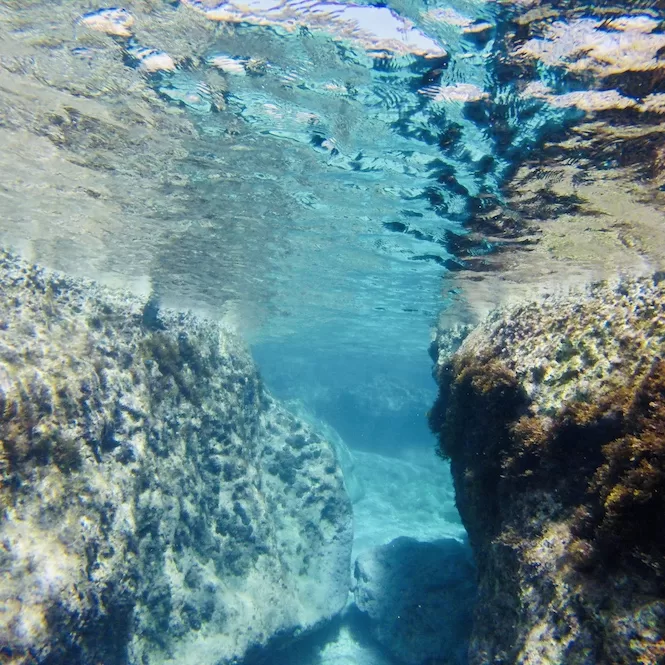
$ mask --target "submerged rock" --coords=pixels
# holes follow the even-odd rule
[[[467,663],[466,655],[476,593],[474,568],[468,547],[455,539],[447,539],[431,542],[422,542],[402,536],[387,544],[361,554],[355,563],[355,601],[358,608],[369,616],[373,636],[401,662],[411,665],[427,663],[440,663],[448,665],[463,665]]]
[[[586,292],[524,304],[494,314],[472,332],[455,355],[440,354],[436,371],[441,391],[429,422],[440,436],[441,453],[450,457],[458,504],[479,568],[479,597],[470,652],[471,664],[508,663],[629,665],[662,663],[665,658],[665,401],[665,283],[656,278],[595,285]]]
[[[352,533],[351,507],[332,447],[266,394],[252,363],[239,341],[216,324],[185,315],[153,311],[146,326],[146,303],[30,267],[5,255],[0,255],[0,545],[0,643],[3,663],[216,664],[235,662],[251,648],[306,630],[338,612],[347,601]]]

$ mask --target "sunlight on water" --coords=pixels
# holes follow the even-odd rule
[[[623,14],[590,5],[575,13],[521,1],[513,5],[464,0],[444,4],[397,2],[389,6],[330,2],[136,2],[93,10],[88,3],[5,2],[2,11],[0,125],[4,243],[48,265],[156,296],[162,303],[225,316],[257,342],[295,336],[319,347],[376,349],[377,340],[397,354],[424,348],[440,307],[452,304],[449,316],[469,318],[531,285],[535,287],[594,276],[608,259],[616,269],[646,269],[661,253],[659,190],[664,36],[657,10],[633,6]]]
[[[3,585],[0,592],[0,655],[11,662],[202,665],[263,662],[264,648],[295,647],[265,662],[298,665],[501,662],[518,662],[585,662],[619,652],[606,637],[614,630],[643,663],[662,662],[662,537],[654,549],[636,549],[620,529],[651,546],[662,501],[662,415],[654,406],[663,393],[661,297],[665,262],[665,0],[129,0],[115,7],[88,0],[1,0],[0,10],[0,261],[4,308],[0,322],[0,455]],[[652,279],[589,292],[609,303],[553,298],[512,310],[467,338],[462,354],[450,355],[475,323],[497,306],[613,276],[654,273]],[[495,633],[496,659],[479,640],[468,646],[478,576],[480,593],[474,634]],[[623,573],[622,537],[636,570],[656,570],[653,588]],[[141,300],[68,278],[77,275],[144,296]],[[380,598],[386,629],[368,628],[375,599]],[[28,267],[12,254],[64,272],[66,277]],[[354,570],[354,604],[349,602],[351,553],[361,555]],[[434,458],[434,432],[449,464]],[[443,543],[391,541],[401,535]],[[188,309],[224,324],[187,315]]]
[[[472,163],[491,151],[480,131],[462,117],[467,99],[482,99],[484,48],[461,43],[476,17],[430,13],[426,22],[431,35],[389,8],[318,3],[292,3],[278,7],[258,2],[247,6],[190,2],[178,5],[78,11],[75,6],[23,5],[3,17],[9,31],[3,73],[12,95],[6,98],[5,157],[21,175],[8,185],[4,235],[33,256],[58,267],[156,293],[167,304],[226,313],[261,335],[280,336],[311,327],[320,338],[332,324],[349,344],[392,330],[408,346],[407,335],[422,348],[439,305],[438,286],[443,264],[452,257],[445,243],[445,231],[461,229],[467,192],[482,188]],[[467,160],[448,167],[435,140],[446,111],[459,120],[460,132],[468,134]],[[446,49],[465,49],[463,68],[474,84],[458,84],[458,67],[450,67]],[[440,170],[459,171],[458,192],[435,183]],[[432,208],[430,188],[450,214],[443,217]],[[447,70],[452,85],[438,86]]]

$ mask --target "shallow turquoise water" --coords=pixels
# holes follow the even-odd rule
[[[47,266],[152,297],[151,306],[193,310],[221,320],[248,340],[269,388],[346,451],[346,481],[356,514],[355,554],[403,534],[430,540],[442,536],[463,537],[447,467],[434,457],[426,416],[436,394],[428,351],[433,328],[472,323],[494,306],[618,273],[647,273],[665,266],[665,2],[604,2],[457,0],[298,1],[130,0],[116,8],[85,0],[4,0],[0,2],[0,245]],[[386,665],[389,660],[348,616],[288,663]]]
[[[602,267],[643,270],[658,264],[663,242],[653,230],[661,227],[663,80],[665,37],[660,3],[563,3],[452,1],[221,3],[206,0],[134,1],[112,8],[81,2],[10,2],[1,3],[0,109],[3,243],[49,265],[154,296],[160,303],[222,317],[254,344],[270,383],[284,385],[302,364],[322,368],[304,382],[321,389],[332,374],[339,393],[359,384],[358,371],[378,377],[394,372],[421,400],[411,416],[426,410],[429,363],[425,353],[439,310],[449,308],[451,321],[467,320],[510,295],[531,293],[543,284],[586,278]],[[646,227],[633,229],[629,214],[640,202],[635,217]],[[569,216],[586,216],[593,221],[575,226]]]
[[[421,370],[397,372],[424,406],[427,402],[429,332],[442,308],[465,320],[504,299],[504,291],[530,293],[549,275],[553,283],[586,274],[604,263],[630,268],[654,265],[661,243],[646,226],[626,241],[620,229],[632,223],[621,215],[637,198],[656,227],[663,219],[658,205],[664,36],[658,3],[550,5],[545,10],[526,0],[512,4],[467,0],[451,2],[227,4],[201,0],[127,3],[121,8],[95,7],[83,2],[4,2],[0,12],[3,34],[0,64],[4,244],[49,265],[155,296],[160,303],[223,317],[254,344],[271,384],[285,384],[302,364],[323,368],[304,382],[326,387],[326,367],[340,391],[359,384],[358,371],[379,376],[407,366]],[[580,213],[599,220],[598,243],[562,217]],[[508,271],[538,244],[544,254],[513,276]],[[614,210],[598,209],[604,189],[619,201]],[[609,233],[616,241],[609,254],[603,245]]]

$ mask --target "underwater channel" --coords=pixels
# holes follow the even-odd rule
[[[659,0],[128,0],[118,6],[87,0],[0,0],[0,664],[7,665],[665,665],[665,1]]]

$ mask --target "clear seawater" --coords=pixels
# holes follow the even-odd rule
[[[47,265],[158,297],[160,303],[223,318],[250,339],[268,382],[287,398],[309,398],[309,406],[325,415],[349,402],[382,400],[400,432],[412,421],[415,439],[427,438],[423,415],[433,396],[427,353],[430,331],[442,309],[447,322],[472,319],[493,305],[557,282],[569,283],[609,269],[645,269],[660,258],[662,207],[663,36],[659,3],[577,3],[495,2],[487,0],[356,2],[217,3],[210,0],[136,0],[114,8],[87,1],[4,0],[0,5],[0,231],[3,244]],[[400,392],[408,392],[408,413],[392,414]],[[355,443],[382,449],[367,427]],[[332,418],[346,432],[355,427],[342,416]],[[377,432],[393,450],[399,439]]]
[[[152,296],[161,304],[217,317],[247,338],[269,387],[278,395],[332,426],[352,448],[399,458],[431,451],[435,444],[426,427],[426,413],[436,394],[428,351],[433,327],[472,322],[494,305],[620,272],[644,272],[661,267],[665,246],[665,10],[661,2],[598,2],[458,0],[304,1],[128,0],[119,8],[85,0],[0,0],[0,242],[23,256],[69,273]]]

